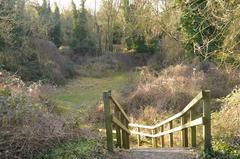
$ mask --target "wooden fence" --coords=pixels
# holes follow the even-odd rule
[[[120,104],[112,97],[111,92],[112,91],[108,91],[103,93],[104,108],[105,118],[106,131],[107,139],[107,148],[109,151],[113,151],[114,146],[113,141],[113,126],[116,130],[116,138],[117,142],[116,147],[122,148],[129,149],[130,147],[129,139],[130,131],[128,127],[129,123],[129,121],[128,117],[125,112],[122,108]]]
[[[190,139],[191,147],[196,147],[197,139],[196,135],[197,133],[196,126],[201,125],[203,126],[203,132],[204,150],[206,151],[211,150],[211,123],[210,100],[210,91],[206,90],[199,93],[182,111],[163,121],[157,124],[152,126],[133,124],[128,124],[129,120],[126,114],[121,107],[111,95],[110,91],[103,93],[104,104],[105,114],[105,118],[107,138],[107,144],[108,150],[113,151],[113,145],[112,122],[116,129],[117,147],[129,149],[129,134],[137,135],[138,145],[140,145],[141,141],[141,137],[147,137],[152,138],[152,146],[157,149],[160,138],[161,147],[165,147],[165,137],[168,136],[169,140],[169,146],[172,147],[174,146],[174,142],[173,133],[181,131],[181,139],[182,147],[189,147],[189,135]],[[110,106],[110,100],[114,104],[113,111]],[[180,120],[180,126],[174,126],[174,123],[178,123],[178,120]],[[136,130],[130,131],[129,127]],[[150,133],[146,133],[146,131],[150,131]]]

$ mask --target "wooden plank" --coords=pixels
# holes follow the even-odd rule
[[[181,135],[182,147],[188,147],[188,130],[189,129],[185,128],[183,130],[182,128]],[[187,119],[186,115],[185,115],[181,117],[181,125],[183,125],[187,123]]]
[[[127,133],[124,129],[120,129],[122,130],[122,138],[123,148],[126,149],[127,149],[127,140],[126,142],[127,138]],[[124,123],[125,117],[124,119],[123,114],[121,114],[121,124]],[[125,127],[124,124],[123,126]]]
[[[138,147],[142,146],[141,145],[141,136],[139,135],[137,135],[137,139]],[[137,128],[137,132],[141,133],[140,132],[140,128]]]
[[[126,149],[129,149],[130,147],[130,140],[129,142],[130,130],[128,134],[127,132],[126,139]],[[126,118],[124,122],[125,128],[126,126],[129,131],[128,123],[129,124],[128,120]]]
[[[126,126],[123,125],[116,117],[112,116],[112,122],[118,126],[122,129],[129,134],[131,133]]]
[[[202,98],[202,92],[200,92],[185,108],[180,112],[171,117],[160,123],[154,126],[154,128],[156,128],[162,125],[167,124],[167,123],[180,117],[186,113],[188,111],[199,102]]]
[[[165,146],[164,135],[162,135],[161,138],[161,145],[163,149]],[[160,128],[161,133],[165,132],[164,131],[164,126],[163,124]]]
[[[197,142],[196,137],[196,126],[194,126],[190,128],[190,135],[191,141],[191,145],[194,149],[196,146],[196,140]],[[190,110],[190,121],[194,120],[196,117],[196,113],[194,108]]]
[[[117,143],[116,147],[117,147],[121,148],[122,144],[121,143],[121,130],[119,126],[116,126],[116,135]],[[120,113],[115,107],[114,110],[115,115],[119,116],[118,117],[119,119],[120,115]]]
[[[130,121],[127,115],[119,103],[111,96],[110,97],[110,98],[115,105],[116,107],[117,105],[117,107],[121,112],[126,120],[129,122],[130,122]]]
[[[210,91],[206,90],[207,91],[203,91],[203,113],[204,121],[203,130],[204,146],[204,151],[207,152],[212,150],[211,137],[211,117],[210,100]]]
[[[106,130],[107,144],[107,148],[109,151],[113,151],[113,141],[112,126],[112,118],[110,104],[109,95],[110,97],[111,93],[109,90],[108,92],[104,92],[103,95],[104,107],[105,123]]]
[[[153,126],[149,126],[136,124],[131,123],[130,122],[129,127],[131,127],[135,128],[133,127],[138,128],[149,129],[153,129],[154,127]]]
[[[190,127],[199,125],[203,124],[204,118],[200,117],[201,118],[196,119],[193,121],[187,123],[181,126],[174,128],[170,130],[164,131],[163,133],[159,133],[155,135],[155,137],[159,137],[163,135],[165,135],[176,132],[180,131],[185,128],[189,128]]]
[[[156,136],[148,133],[139,132],[135,131],[131,131],[131,135],[139,135],[143,137],[148,137],[153,138]]]
[[[169,136],[169,146],[172,147],[173,147],[173,133],[170,133]],[[169,123],[169,129],[170,131],[173,127],[173,122],[171,120]]]
[[[157,142],[156,138],[152,138],[152,146],[153,148],[157,148]],[[155,128],[154,130],[153,128],[152,133],[152,135],[155,135],[157,133]]]
[[[174,128],[173,129],[162,132],[159,133],[154,135],[146,133],[139,133],[135,131],[131,131],[131,134],[139,135],[147,137],[161,137],[161,136],[176,132],[180,131],[185,128],[188,128],[193,126],[197,126],[203,124],[204,118],[202,117],[199,118],[194,120],[181,126]]]
[[[102,133],[106,133],[106,129],[98,129],[98,131]],[[113,130],[112,133],[115,134],[116,134],[116,130]]]
[[[168,123],[169,122],[181,117],[182,116],[193,107],[202,99],[203,95],[202,94],[204,93],[200,92],[185,108],[180,112],[165,120],[155,125],[151,126],[142,125],[134,124],[132,123],[128,125],[131,127],[138,127],[148,129],[154,129],[162,126],[163,125]]]

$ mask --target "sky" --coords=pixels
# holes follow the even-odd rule
[[[71,6],[71,4],[72,0],[50,0],[51,3],[57,2],[58,5],[61,10],[70,8]],[[94,10],[95,6],[95,0],[86,0],[86,4],[85,4],[87,8]],[[96,0],[97,4],[97,10],[99,9],[101,0]],[[80,5],[80,0],[75,0],[73,1],[77,4],[75,5],[78,6]],[[36,0],[41,3],[43,1],[41,0]]]

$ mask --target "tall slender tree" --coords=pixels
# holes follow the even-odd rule
[[[60,13],[59,8],[56,2],[55,1],[54,6],[55,8],[53,14],[54,21],[55,23],[52,29],[51,33],[50,37],[51,35],[51,39],[58,47],[61,46],[61,28]]]
[[[87,36],[86,24],[87,22],[86,12],[85,5],[86,0],[81,0],[81,5],[79,15],[79,35],[80,33],[79,40],[81,41],[85,40]]]
[[[77,10],[76,4],[72,1],[72,5],[73,21],[73,34],[72,47],[75,47],[79,45],[83,45],[84,42],[87,38],[88,33],[87,30],[87,12],[85,8],[85,1],[87,0],[81,0],[80,10]]]

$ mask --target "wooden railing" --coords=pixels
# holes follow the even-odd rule
[[[128,149],[130,148],[129,143],[129,138],[130,132],[128,127],[129,123],[129,121],[128,117],[125,112],[122,108],[120,104],[112,97],[111,92],[112,91],[108,91],[103,93],[104,108],[105,120],[106,131],[107,139],[107,148],[109,151],[113,151],[114,146],[113,139],[113,128],[117,129],[116,130],[116,147]]]
[[[181,139],[182,147],[189,147],[189,135],[188,133],[190,129],[190,142],[192,147],[196,147],[197,143],[197,131],[196,126],[203,125],[203,132],[204,150],[206,151],[211,150],[211,125],[210,102],[210,91],[206,90],[199,93],[182,111],[163,121],[157,124],[152,126],[133,124],[129,124],[129,120],[128,117],[120,105],[112,96],[110,91],[104,92],[103,94],[104,108],[106,129],[107,141],[107,149],[112,152],[114,148],[113,139],[113,127],[116,131],[116,147],[122,148],[129,149],[129,134],[137,135],[138,145],[140,145],[141,141],[141,137],[148,137],[152,139],[152,146],[157,149],[158,145],[158,141],[160,138],[161,147],[165,147],[165,138],[168,134],[169,140],[169,146],[172,147],[174,146],[174,133],[181,131]],[[180,119],[180,126],[175,126],[178,122]],[[130,127],[137,130],[130,131],[129,128]],[[152,133],[146,133],[146,131],[150,131]]]
[[[196,130],[196,126],[203,125],[203,132],[204,150],[207,151],[211,149],[211,127],[210,106],[210,91],[206,90],[199,93],[182,111],[163,121],[155,125],[151,126],[142,125],[134,124],[129,124],[129,126],[138,130],[132,131],[131,130],[131,134],[137,135],[139,147],[141,142],[141,137],[148,137],[152,138],[152,145],[155,149],[158,145],[158,139],[160,139],[161,147],[165,147],[165,136],[169,136],[169,146],[173,148],[174,142],[173,133],[181,131],[181,142],[183,147],[189,147],[189,138],[188,129],[190,129],[190,138],[192,147],[196,147],[196,142],[197,138],[196,135],[197,131]],[[180,118],[180,126],[174,127],[173,125],[174,121],[176,124]],[[151,134],[142,132],[140,131],[144,129],[145,130],[151,131]],[[163,130],[167,127],[167,130]]]

